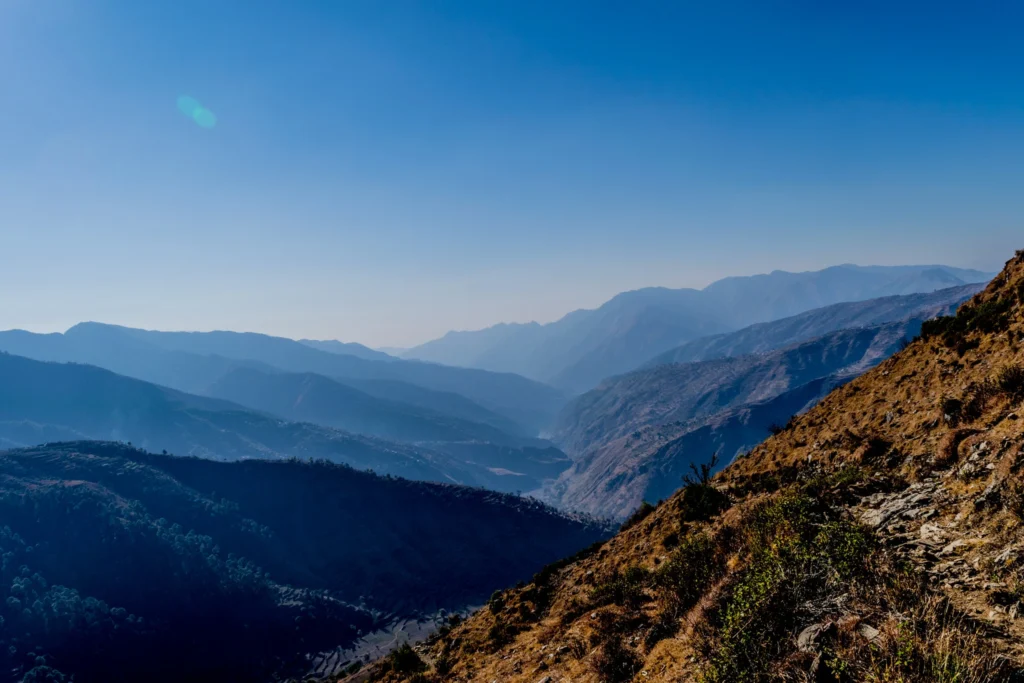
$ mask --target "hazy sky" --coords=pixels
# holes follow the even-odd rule
[[[83,319],[163,329],[234,329],[402,346],[500,321],[552,320],[575,308],[596,306],[618,291],[650,285],[701,286],[724,275],[817,268],[838,263],[942,263],[995,270],[1024,242],[1024,52],[1020,37],[1024,3],[761,2],[442,1],[0,0],[0,327],[59,331]]]

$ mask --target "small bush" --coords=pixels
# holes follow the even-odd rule
[[[515,625],[506,621],[498,616],[488,631],[488,639],[493,647],[497,649],[512,642],[519,633],[519,628]]]
[[[680,499],[680,504],[683,522],[694,521],[705,521],[727,509],[731,505],[728,497],[711,484],[712,475],[719,458],[715,453],[707,463],[702,463],[699,467],[691,462],[690,467],[694,474],[688,474],[683,477],[684,486]]]
[[[967,423],[976,421],[982,417],[990,399],[994,396],[997,390],[994,384],[990,381],[974,382],[969,386],[965,395],[965,399],[961,413],[962,420]]]
[[[631,680],[641,669],[642,661],[636,652],[625,645],[620,635],[614,635],[603,641],[593,659],[593,669],[603,683],[625,683]]]
[[[386,658],[382,670],[395,672],[400,675],[408,676],[426,670],[427,666],[419,656],[408,643],[405,643],[393,651]]]
[[[642,604],[646,599],[645,589],[651,581],[651,572],[645,568],[633,565],[621,573],[616,572],[607,580],[596,586],[591,595],[590,601],[592,606],[598,606],[613,604],[635,608]]]
[[[949,397],[942,400],[940,407],[941,411],[945,420],[949,423],[955,426],[959,421],[962,415],[963,407],[963,402],[956,398]]]
[[[1024,400],[1024,366],[1014,364],[1003,368],[997,376],[996,383],[1000,391],[1007,395],[1015,403]]]
[[[979,345],[977,340],[969,340],[965,337],[973,332],[994,333],[1006,330],[1009,324],[1009,313],[1012,303],[1009,299],[994,299],[977,306],[966,304],[961,307],[955,316],[941,316],[922,323],[921,337],[925,339],[939,337],[946,346],[955,350],[960,356]]]
[[[717,548],[711,537],[705,533],[686,537],[680,545],[654,573],[654,584],[670,597],[671,601],[683,610],[694,605],[710,582],[722,574],[724,554],[716,552]]]
[[[643,501],[639,507],[630,515],[620,527],[620,531],[624,531],[636,525],[642,521],[654,511],[657,508],[646,501]]]
[[[488,601],[487,605],[490,611],[495,614],[503,610],[505,606],[505,598],[504,593],[500,590],[496,590],[491,596]]]
[[[1024,521],[1024,487],[1019,481],[1011,481],[1004,492],[1002,493],[1001,499],[1005,507],[1019,519]]]

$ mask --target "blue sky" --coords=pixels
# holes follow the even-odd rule
[[[1024,53],[1018,36],[1024,17],[1020,3],[622,2],[341,0],[329,2],[0,0],[0,327],[53,331],[87,319],[162,329],[235,329],[403,346],[501,321],[552,320],[575,308],[596,306],[619,291],[651,285],[700,286],[725,275],[814,269],[838,263],[935,263],[995,269],[1024,243]],[[182,96],[193,98],[217,118],[214,127],[200,126],[177,107]]]

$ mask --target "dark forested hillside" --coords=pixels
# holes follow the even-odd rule
[[[118,443],[77,442],[0,452],[0,585],[8,596],[0,606],[0,667],[3,680],[57,680],[96,681],[125,680],[265,681],[309,671],[309,655],[345,647],[392,615],[412,615],[479,602],[495,588],[529,576],[543,564],[592,543],[605,533],[600,526],[565,517],[533,501],[479,490],[385,478],[326,463],[253,461],[231,463],[149,454]]]

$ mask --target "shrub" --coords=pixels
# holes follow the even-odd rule
[[[1003,331],[1009,326],[1009,313],[1012,303],[1009,299],[993,299],[976,306],[966,304],[961,307],[955,316],[941,316],[922,323],[921,338],[941,337],[943,343],[948,347],[956,350],[959,355],[963,355],[966,351],[978,346],[977,340],[968,340],[965,336],[973,332],[992,333]]]
[[[603,641],[593,659],[593,669],[603,683],[624,683],[631,680],[640,670],[642,661],[635,651],[625,646],[621,635],[613,635]]]
[[[1013,402],[1018,402],[1024,399],[1024,366],[1015,364],[1003,368],[997,376],[996,383],[1000,391],[1009,396]]]
[[[506,621],[498,616],[488,631],[488,639],[495,649],[499,648],[513,641],[520,631],[517,626]]]
[[[633,565],[621,573],[616,572],[607,580],[596,586],[591,595],[591,606],[598,606],[612,604],[636,608],[646,600],[646,595],[644,591],[651,579],[651,572],[645,568]]]
[[[940,408],[945,420],[955,426],[959,421],[961,417],[963,409],[963,402],[955,398],[950,397],[943,399]]]
[[[965,422],[972,422],[981,418],[988,404],[989,399],[996,393],[996,388],[992,381],[974,382],[969,386],[965,395],[965,399],[961,413],[962,420]]]
[[[487,605],[490,611],[495,614],[501,611],[505,606],[505,598],[504,593],[500,590],[496,590],[489,599]]]
[[[654,511],[657,508],[646,501],[643,501],[639,507],[626,519],[620,527],[620,531],[624,531],[634,526],[642,521]]]
[[[408,643],[405,643],[390,653],[385,660],[382,670],[387,671],[392,671],[400,675],[408,676],[426,670],[427,666],[419,656]]]
[[[1024,487],[1020,482],[1012,481],[1008,485],[1006,490],[1002,493],[1001,499],[1006,508],[1014,514],[1019,520],[1024,520]]]
[[[683,477],[684,486],[680,499],[680,504],[683,522],[694,521],[705,521],[727,509],[730,504],[728,497],[711,484],[712,474],[719,459],[716,452],[707,463],[702,463],[698,466],[692,463],[690,465],[693,475],[688,474]]]

